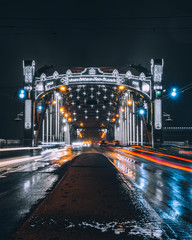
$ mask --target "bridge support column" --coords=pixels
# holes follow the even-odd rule
[[[34,121],[33,114],[33,98],[34,100],[33,91],[33,84],[35,72],[35,62],[30,60],[25,60],[27,61],[23,61],[23,66],[24,84],[24,88],[26,92],[26,98],[24,104],[24,117],[23,136],[23,142],[24,146],[33,146],[34,144],[34,124],[33,119]]]
[[[131,110],[129,114],[130,116],[130,124],[129,122],[130,128],[130,145],[132,145],[133,144],[132,139],[132,133],[133,131],[132,126],[132,122],[133,118],[132,117],[133,115]]]
[[[45,140],[45,120],[43,118],[42,127],[42,141],[44,144]]]
[[[125,144],[125,132],[124,134],[125,130],[125,120],[123,116],[122,117],[122,143]],[[123,114],[122,113],[122,115],[123,115]]]
[[[119,126],[119,141],[122,142],[123,141],[122,136],[122,131],[123,133],[122,128],[122,123],[123,121],[122,116],[122,112],[120,109],[119,116],[119,123],[120,121]]]
[[[129,125],[130,121],[129,114],[130,110],[128,106],[127,108],[126,116],[127,120],[127,143],[129,146],[130,142],[130,126]]]
[[[65,130],[65,142],[66,144],[70,144],[70,127],[68,123],[65,123],[64,132]]]
[[[162,79],[164,62],[163,59],[152,59],[151,62],[151,71],[153,78],[153,94],[154,110],[153,115],[154,113],[153,119],[153,123],[152,121],[153,127],[152,125],[153,130],[152,132],[154,136],[154,142],[157,146],[158,145],[162,143]],[[153,135],[152,138],[153,140]],[[153,146],[153,141],[152,144]]]
[[[139,127],[138,122],[138,118],[137,116],[136,129],[136,144],[139,145]]]
[[[58,96],[56,92],[55,95],[56,100],[55,111],[55,141],[57,141],[58,137],[58,129],[57,131],[58,127]]]
[[[52,134],[52,119],[53,115],[52,108],[52,103],[49,107],[49,114],[50,124],[49,125],[50,129],[49,130],[50,134],[49,141],[52,142],[53,141]]]
[[[120,141],[120,131],[119,122],[118,125],[115,126],[115,140],[116,140]]]
[[[127,146],[128,142],[127,133],[128,127],[127,120],[128,122],[127,115],[127,106],[125,106],[125,143]]]
[[[46,112],[46,141],[48,144],[49,140],[49,110],[47,107]]]
[[[135,137],[136,133],[136,124],[135,111],[135,103],[133,98],[132,101],[132,105],[133,119],[133,144],[137,143],[135,141],[135,139],[136,135]]]
[[[143,120],[141,116],[140,123],[140,141],[141,139],[140,143],[142,147],[143,145]]]

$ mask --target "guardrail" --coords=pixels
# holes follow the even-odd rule
[[[22,147],[18,148],[4,148],[0,149],[0,159],[4,158],[8,158],[20,156],[24,156],[28,155],[33,156],[40,154],[40,153],[42,149],[42,147]]]
[[[20,156],[24,156],[28,155],[31,156],[35,156],[40,155],[41,151],[45,149],[51,149],[58,148],[66,146],[64,143],[49,143],[51,144],[46,144],[40,145],[37,147],[26,147],[8,148],[0,148],[0,159],[5,158],[10,158]]]

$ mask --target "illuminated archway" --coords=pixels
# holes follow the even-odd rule
[[[68,131],[68,135],[70,136],[70,130],[75,129],[76,133],[80,127],[87,131],[92,128],[97,128],[101,133],[105,131],[110,132],[109,129],[113,128],[115,136],[111,136],[119,139],[124,144],[143,144],[143,136],[136,131],[143,126],[137,126],[138,119],[140,118],[146,130],[147,141],[152,143],[153,137],[153,126],[156,131],[160,131],[162,127],[161,118],[161,96],[155,94],[157,90],[162,92],[162,78],[163,60],[152,60],[151,65],[151,72],[144,73],[143,69],[135,66],[129,67],[127,73],[119,73],[118,69],[97,68],[93,67],[83,69],[67,70],[65,74],[60,74],[55,70],[52,75],[47,76],[44,72],[39,76],[34,72],[35,66],[34,61],[24,61],[23,66],[25,79],[24,84],[24,88],[28,93],[25,102],[25,111],[24,132],[27,137],[31,135],[31,139],[37,141],[42,124],[46,125],[46,140],[52,140],[58,141],[62,137],[58,136],[60,129],[60,114],[68,114],[63,116],[65,120],[63,129]],[[137,113],[140,106],[146,108],[146,116],[139,117]],[[48,127],[51,121],[56,130]],[[154,120],[153,119],[153,109],[155,109]],[[56,132],[53,140],[52,132]],[[63,107],[63,113],[58,111]],[[39,112],[39,105],[43,106]],[[53,122],[53,117],[58,119]],[[67,142],[71,142],[69,136]],[[55,108],[53,102],[56,101]],[[83,123],[83,128],[79,125]],[[140,136],[140,140],[138,142],[138,136]],[[124,107],[124,113],[121,111]],[[67,139],[65,136],[61,139]],[[60,100],[56,99],[60,97]]]

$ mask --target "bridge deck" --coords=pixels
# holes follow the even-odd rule
[[[11,239],[27,239],[46,240],[76,239],[80,240],[91,239],[148,239],[168,239],[162,229],[161,231],[160,223],[151,214],[148,209],[144,207],[141,200],[135,195],[134,190],[130,188],[125,184],[116,168],[102,155],[98,153],[84,153],[74,159],[68,171],[53,191],[39,206],[19,230],[13,235]]]

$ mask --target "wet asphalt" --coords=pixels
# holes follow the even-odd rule
[[[133,186],[128,186],[119,172],[115,167],[104,155],[96,153],[83,153],[75,158],[72,163],[67,172],[51,194],[44,200],[16,233],[12,235],[11,239],[34,239],[38,240],[83,239],[169,239],[165,229],[165,225],[158,216],[144,200],[140,198],[134,190]]]
[[[177,239],[192,239],[192,173],[185,171],[165,166],[159,164],[153,163],[144,159],[129,155],[118,152],[113,148],[106,148],[102,150],[111,160],[124,174],[125,177],[134,184],[139,190],[141,194],[160,216],[171,228],[177,235]],[[192,167],[192,164],[189,162],[181,162],[187,166]],[[181,161],[173,159],[169,160],[170,161],[180,163]],[[165,160],[165,157],[160,157]]]
[[[15,164],[8,165],[0,168],[0,205],[1,209],[0,214],[0,239],[3,240],[7,239],[23,222],[27,217],[37,206],[49,193],[67,169],[70,162],[68,162],[62,166],[63,162],[59,165],[60,153],[58,157],[54,151],[54,157],[48,152],[44,151],[43,155],[36,158],[28,161]],[[72,159],[74,155],[69,151],[67,157],[63,156],[63,160],[68,160]],[[14,158],[11,158],[12,162],[14,162]],[[6,159],[4,160],[10,161],[10,159]],[[20,158],[22,159],[22,155]]]
[[[51,155],[46,153],[38,160],[11,166],[6,168],[0,168],[0,239],[3,240],[9,239],[11,234],[12,239],[48,239],[52,240],[65,239],[191,239],[191,222],[192,184],[191,173],[175,169],[159,166],[135,157],[118,155],[110,149],[106,148],[98,148],[97,151],[92,150],[76,158],[72,161],[64,161],[72,158],[80,152],[73,153],[69,151],[62,156],[59,154],[58,158],[55,150]],[[58,187],[57,182],[63,177],[59,185],[63,184],[63,187]],[[110,159],[106,159],[103,155],[96,154],[99,151]],[[49,204],[43,204],[50,199]],[[38,233],[39,229],[44,235]],[[55,185],[56,189],[51,193]],[[26,235],[26,226],[28,235]],[[12,234],[17,231],[16,235]],[[58,191],[59,188],[63,190]]]

